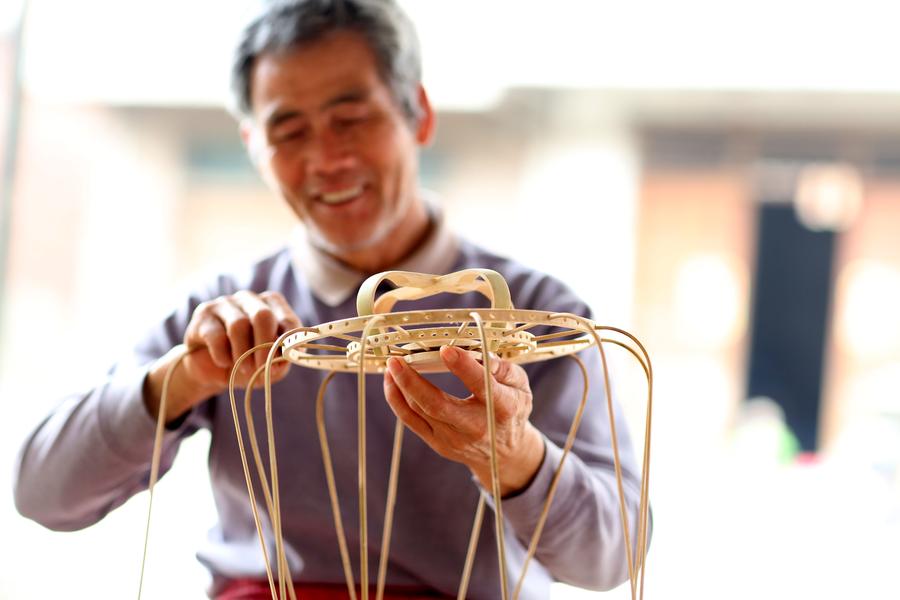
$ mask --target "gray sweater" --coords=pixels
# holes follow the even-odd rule
[[[182,340],[190,315],[200,302],[243,289],[281,291],[305,324],[318,324],[355,315],[355,295],[335,304],[322,302],[287,248],[239,275],[219,277],[204,290],[194,295],[142,339],[133,352],[114,367],[107,378],[89,393],[65,398],[27,440],[21,452],[15,483],[15,500],[20,513],[54,530],[75,530],[89,526],[147,487],[155,424],[142,403],[142,386],[150,364]],[[523,600],[547,599],[552,579],[592,589],[610,589],[627,578],[624,544],[619,514],[600,362],[596,351],[583,352],[592,383],[588,406],[571,456],[567,461],[538,551],[522,593]],[[424,586],[455,597],[480,488],[466,467],[443,459],[411,433],[405,435],[388,575],[388,585]],[[343,583],[343,579],[315,424],[315,394],[325,372],[295,367],[273,390],[284,533],[292,572],[298,582]],[[230,578],[266,577],[238,452],[227,393],[200,404],[175,428],[165,433],[161,474],[171,467],[181,441],[203,427],[212,433],[208,468],[219,519],[197,557],[213,573],[213,594]],[[526,365],[534,397],[533,423],[545,436],[546,454],[537,476],[524,491],[503,501],[509,578],[514,585],[572,419],[582,394],[582,376],[573,360],[560,359]],[[326,420],[352,562],[358,566],[356,376],[344,374],[332,380],[326,400]],[[441,273],[475,267],[494,269],[506,278],[516,307],[589,315],[588,307],[560,282],[460,240],[454,247],[455,257]],[[395,417],[384,400],[380,376],[371,375],[367,385],[369,564],[377,565]],[[468,597],[474,600],[494,600],[500,596],[494,528],[490,511],[482,528]],[[634,521],[639,497],[639,476],[624,422],[618,418],[628,508]],[[476,294],[449,295],[418,301],[414,308],[484,307],[486,302]],[[468,395],[459,381],[446,373],[428,377],[451,394]],[[261,393],[253,412],[258,429],[265,423]]]

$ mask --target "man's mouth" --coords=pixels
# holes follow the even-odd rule
[[[356,198],[361,195],[365,187],[361,184],[355,186],[333,191],[325,192],[318,194],[317,199],[329,205],[336,205],[346,203]]]

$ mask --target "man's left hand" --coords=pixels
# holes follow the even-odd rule
[[[384,381],[385,397],[397,417],[438,453],[444,457],[467,465],[485,488],[491,491],[490,447],[483,366],[466,352],[456,347],[446,346],[441,349],[440,356],[451,373],[458,377],[471,393],[467,398],[459,398],[448,394],[425,379],[403,360],[396,358],[389,359]],[[541,435],[528,419],[532,409],[532,395],[527,375],[520,366],[492,356],[490,382],[492,386],[496,425],[496,436],[501,494],[507,496],[525,488],[534,477],[543,459],[544,445]]]

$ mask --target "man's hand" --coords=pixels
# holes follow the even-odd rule
[[[220,297],[201,304],[196,308],[186,330],[184,344],[191,352],[176,369],[172,378],[166,410],[166,422],[171,422],[204,400],[225,390],[234,364],[241,355],[256,345],[275,341],[282,333],[300,325],[300,321],[283,296],[277,292],[256,293],[241,291],[232,295]],[[158,360],[151,369],[144,386],[144,401],[151,415],[158,416],[163,380],[169,365],[178,357],[179,351],[172,351]],[[245,387],[254,371],[265,363],[268,350],[260,350],[244,361],[236,379],[237,386]],[[288,363],[280,363],[272,367],[272,381],[278,381],[285,376],[289,368]]]
[[[472,394],[466,398],[458,398],[444,392],[425,379],[401,359],[390,358],[384,381],[385,397],[397,417],[443,457],[466,464],[485,488],[491,490],[490,453],[483,366],[461,349],[447,346],[441,349],[441,357],[451,373],[457,376]],[[501,494],[505,496],[523,489],[533,478],[543,460],[544,446],[541,436],[528,419],[532,409],[532,396],[527,376],[523,368],[509,362],[495,358],[490,361],[492,370],[491,382],[495,409],[497,449],[500,472]]]

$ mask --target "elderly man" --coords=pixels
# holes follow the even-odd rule
[[[407,19],[390,0],[297,0],[273,3],[246,28],[234,61],[233,84],[242,137],[264,181],[287,203],[302,224],[296,238],[280,252],[255,264],[248,272],[221,276],[191,297],[151,332],[90,393],[69,397],[36,429],[21,451],[15,501],[23,514],[55,530],[86,528],[146,486],[163,377],[182,343],[195,350],[175,371],[165,417],[163,471],[170,467],[181,440],[202,428],[211,430],[210,474],[219,520],[197,557],[212,572],[212,598],[270,598],[225,389],[233,363],[246,350],[300,324],[324,323],[354,315],[355,292],[366,275],[390,269],[441,274],[475,266],[502,272],[518,307],[588,314],[587,306],[556,280],[484,250],[447,230],[438,207],[417,186],[417,150],[435,134],[435,115],[420,81],[420,60],[415,34]],[[400,468],[400,485],[387,578],[389,597],[455,597],[476,503],[490,484],[481,365],[450,346],[440,352],[449,372],[424,379],[401,360],[392,359],[381,386],[368,385],[369,529],[380,532],[395,415],[416,435],[408,440]],[[616,586],[627,577],[623,535],[618,512],[605,404],[600,385],[594,386],[573,454],[565,466],[541,542],[521,596],[526,600],[546,599],[553,579],[597,590]],[[573,361],[548,361],[522,368],[500,360],[493,374],[508,567],[512,579],[518,575],[564,442],[582,392],[582,377]],[[275,371],[275,418],[281,431],[276,448],[280,461],[283,531],[298,597],[347,597],[316,435],[313,396],[323,377],[322,372],[280,365]],[[355,378],[337,377],[325,403],[339,490],[356,489]],[[500,597],[494,529],[482,528],[468,598],[490,600]],[[627,506],[635,516],[640,488],[627,438],[622,451]],[[476,301],[469,295],[425,299],[414,308],[469,307]],[[341,503],[353,549],[357,500],[345,492]],[[243,384],[264,356],[258,356],[238,374]],[[591,378],[600,381],[599,361],[588,356]],[[378,562],[377,538],[369,549],[369,562]]]

